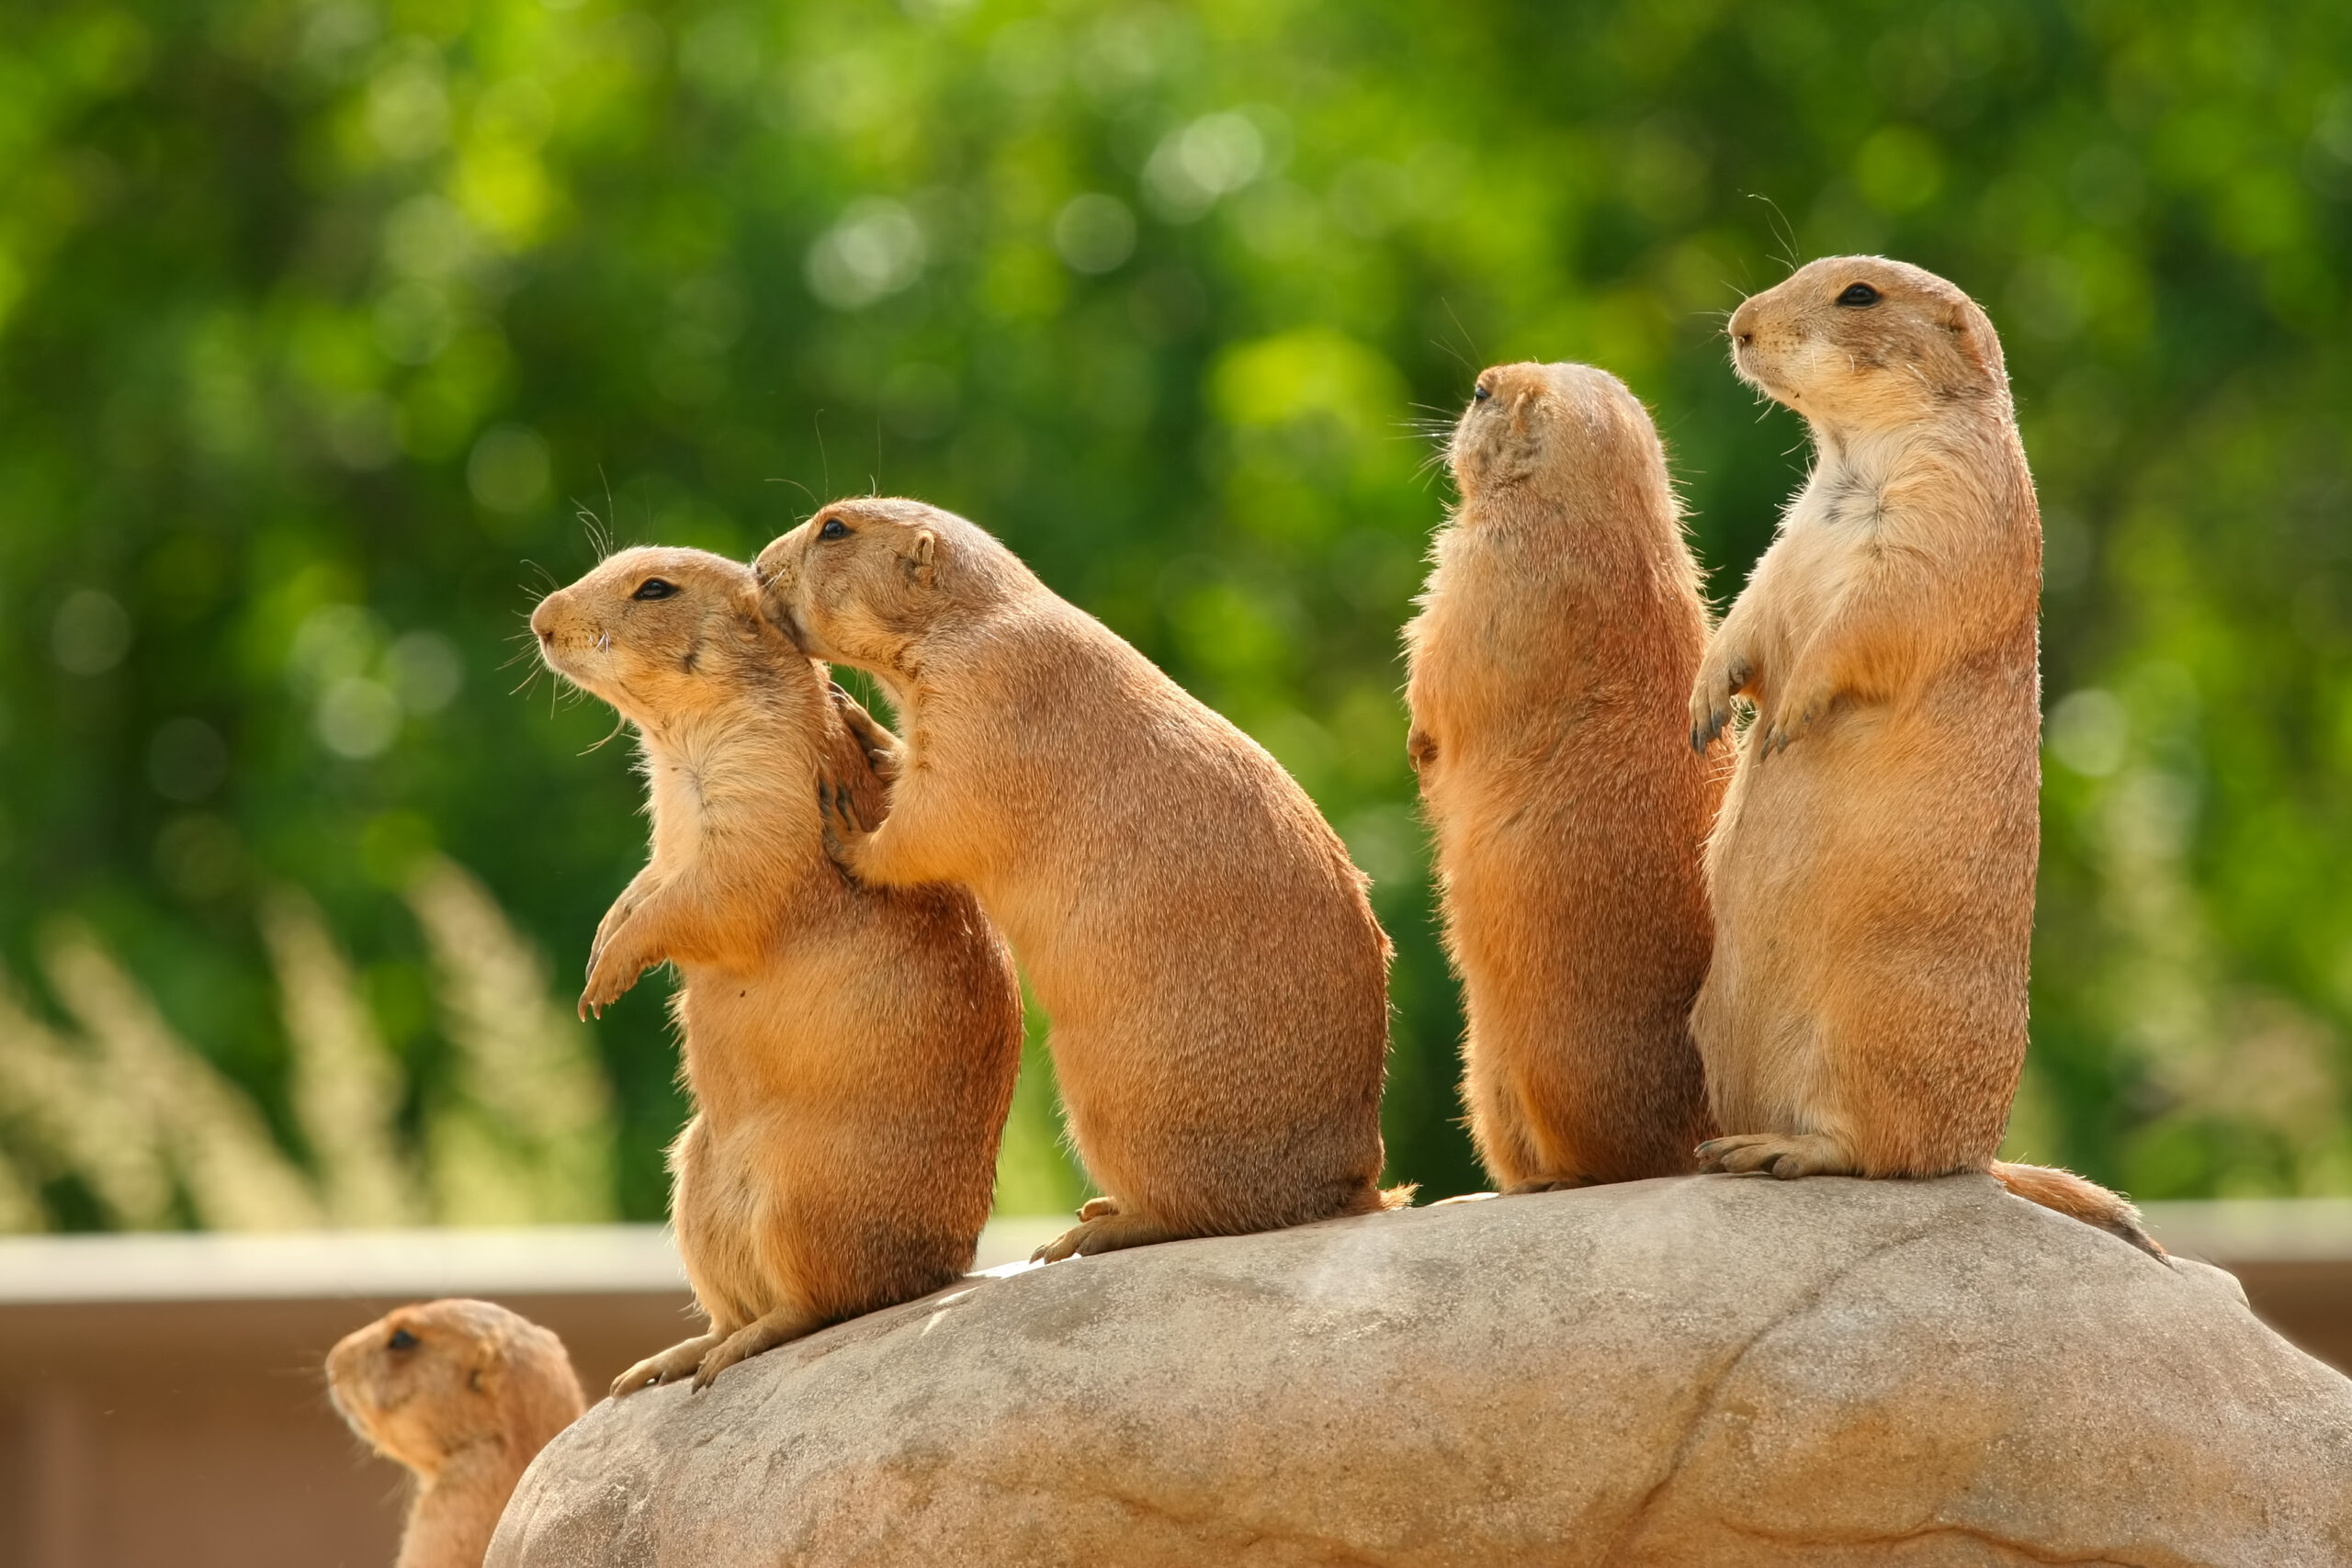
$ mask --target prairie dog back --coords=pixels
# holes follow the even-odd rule
[[[2154,1249],[2120,1198],[2066,1173],[1995,1162],[2026,1049],[2028,978],[2039,836],[2039,513],[1993,324],[1960,289],[1920,268],[1870,256],[1818,260],[1742,305],[1728,325],[1740,376],[1807,418],[1816,450],[1815,468],[1712,644],[1690,701],[1694,745],[1723,733],[1736,695],[1756,705],[1709,857],[1717,945],[1692,1021],[1723,1136],[1702,1150],[1721,1169],[1895,1177],[1989,1170],[2018,1192]]]
[[[913,501],[865,500],[832,503],[759,557],[768,612],[811,651],[875,671],[898,699],[907,739],[883,820],[841,827],[842,863],[868,885],[946,877],[970,885],[1010,939],[1052,1024],[1052,1047],[1075,1144],[1103,1193],[1045,1255],[1051,1258],[1186,1236],[1266,1229],[1383,1206],[1378,1107],[1386,1051],[1385,941],[1345,849],[1298,786],[1263,750],[1188,694],[1101,624],[1052,593],[1003,546],[968,522]]]
[[[1448,950],[1464,986],[1464,1096],[1475,1142],[1491,1179],[1506,1193],[1672,1174],[1693,1169],[1692,1146],[1709,1133],[1702,1069],[1686,1022],[1712,941],[1701,859],[1723,786],[1722,757],[1684,744],[1686,698],[1706,644],[1708,619],[1656,430],[1636,399],[1613,377],[1587,366],[1516,364],[1483,372],[1448,451],[1462,502],[1436,537],[1421,613],[1405,630],[1410,662],[1411,753],[1434,839]]]
[[[996,1152],[1018,1066],[1023,1015],[1010,955],[967,891],[941,885],[874,889],[847,885],[825,855],[817,795],[820,775],[878,806],[863,737],[882,733],[760,614],[749,569],[695,550],[626,550],[542,604],[533,621],[551,667],[610,703],[639,729],[653,817],[651,861],[616,901],[595,937],[582,1012],[608,1006],[654,963],[673,962],[684,978],[674,1005],[695,1114],[672,1149],[673,1218],[688,1274],[712,1329],[639,1365],[616,1382],[616,1393],[692,1374],[701,1387],[730,1364],[828,1324],[944,1287],[968,1267],[992,1198]]]

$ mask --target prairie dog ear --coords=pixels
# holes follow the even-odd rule
[[[933,584],[936,536],[932,530],[922,529],[916,533],[906,558],[910,579],[927,589]]]
[[[1946,310],[1944,323],[1962,355],[1974,369],[1998,378],[2005,375],[2005,366],[1997,340],[1988,320],[1979,309],[1968,304],[1956,304]]]
[[[508,1345],[504,1334],[492,1334],[479,1342],[471,1357],[468,1381],[469,1388],[494,1400],[499,1396],[505,1380]]]

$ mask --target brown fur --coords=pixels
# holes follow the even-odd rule
[[[542,603],[532,620],[548,665],[609,703],[639,728],[650,790],[652,856],[598,929],[582,1014],[616,1000],[649,966],[669,960],[684,978],[675,1003],[686,1081],[697,1111],[672,1149],[673,1222],[690,1280],[712,1329],[624,1372],[614,1393],[693,1375],[699,1389],[728,1366],[831,1323],[933,1292],[967,1269],[991,1202],[997,1146],[1017,1073],[1023,1022],[1012,959],[967,892],[939,884],[886,889],[850,886],[826,857],[816,795],[820,774],[850,781],[878,807],[879,784],[867,772],[849,699],[829,688],[822,671],[760,615],[748,568],[696,550],[628,549]],[[634,597],[657,578],[675,591],[651,602]]]
[[[1709,1165],[1725,1169],[1908,1178],[1989,1170],[2018,1192],[2153,1247],[2123,1199],[2065,1173],[1995,1164],[2027,1043],[2027,987],[2038,845],[2040,525],[1997,336],[1984,313],[1955,287],[1916,267],[1874,257],[1819,260],[1740,306],[1728,325],[1739,375],[1808,419],[1816,449],[1815,467],[1711,646],[1691,699],[1694,745],[1721,733],[1739,695],[1757,707],[1708,856],[1717,928],[1714,958],[1692,1018],[1722,1136],[1701,1149]],[[1857,283],[1877,290],[1876,303],[1837,303]]]
[[[865,884],[949,878],[967,884],[1008,935],[1053,1026],[1052,1048],[1074,1143],[1104,1196],[1041,1256],[1052,1258],[1186,1236],[1263,1230],[1381,1207],[1379,1102],[1385,1056],[1387,943],[1342,843],[1272,758],[1095,620],[1053,594],[1001,544],[967,521],[909,500],[837,502],[761,554],[766,610],[811,652],[872,671],[890,688],[908,732],[885,818],[868,833],[846,814],[839,825],[841,862]]]
[[[493,1303],[467,1298],[405,1305],[340,1340],[326,1359],[327,1385],[334,1405],[353,1429],[379,1453],[412,1471],[415,1486],[395,1568],[478,1568],[517,1480],[539,1450],[583,1411],[582,1395],[564,1348],[556,1335]]]
[[[1408,626],[1412,755],[1435,840],[1447,939],[1468,1012],[1464,1092],[1474,1140],[1490,1179],[1506,1193],[1656,1177],[1693,1169],[1692,1145],[1710,1134],[1702,1068],[1687,1024],[1713,940],[1700,859],[1723,790],[1723,770],[1682,743],[1684,703],[1705,648],[1709,621],[1657,437],[1645,411],[1616,378],[1587,366],[1520,364],[1487,370],[1448,451],[1462,504],[1437,537],[1421,615]]]

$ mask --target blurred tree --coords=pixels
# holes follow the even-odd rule
[[[405,894],[439,852],[470,867],[566,971],[642,852],[634,786],[595,707],[518,702],[499,672],[533,590],[589,564],[588,512],[615,535],[748,553],[834,491],[917,492],[970,514],[1283,757],[1349,838],[1398,945],[1391,1171],[1436,1197],[1476,1182],[1453,1102],[1455,998],[1434,942],[1403,740],[1396,642],[1442,502],[1410,419],[1452,414],[1480,361],[1575,356],[1614,368],[1659,412],[1720,594],[1735,590],[1803,466],[1800,428],[1742,394],[1721,362],[1719,312],[1801,255],[1884,249],[1959,279],[2003,327],[2047,510],[2051,756],[2034,1056],[2014,1141],[2150,1196],[2352,1189],[2345,1092],[2352,1009],[2352,795],[2346,273],[2352,267],[2352,11],[2337,4],[2001,0],[1407,6],[1392,0],[1208,0],[1202,4],[626,4],[606,0],[232,0],[204,7],[64,2],[0,15],[0,952],[28,987],[69,918],[115,953],[300,1160],[304,1069],[268,977],[271,946],[301,942],[271,886],[306,887],[349,951],[368,1030],[402,1069],[404,1127],[470,1069]],[[616,1201],[631,1215],[661,1212],[660,1147],[682,1118],[656,986],[596,1031],[619,1117]],[[1076,1191],[1034,1081],[1009,1145],[1008,1196],[1059,1203]],[[69,1175],[39,1189],[53,1218],[92,1224],[112,1212]],[[27,1027],[76,1006],[56,987],[31,996]]]

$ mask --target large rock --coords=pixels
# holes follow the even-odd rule
[[[600,1404],[539,1456],[504,1516],[491,1566],[1000,1564],[1146,1568],[1159,1564],[1629,1565],[2210,1563],[2267,1568],[2352,1562],[2352,1385],[2254,1320],[2230,1276],[2188,1261],[2168,1269],[2110,1236],[2011,1198],[1984,1178],[1917,1183],[1708,1177],[1437,1207],[1260,1235],[1173,1244],[1012,1273],[840,1326],[730,1371],[700,1395],[680,1384]]]

